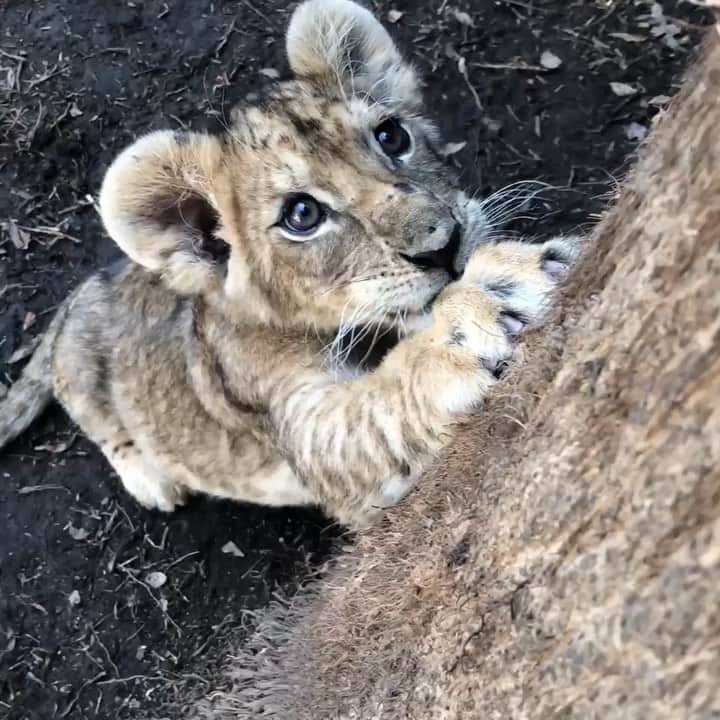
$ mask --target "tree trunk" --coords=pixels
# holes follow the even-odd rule
[[[720,701],[720,42],[714,30],[706,53],[668,113],[657,123],[617,204],[597,228],[579,266],[566,285],[554,323],[527,342],[525,359],[500,387],[486,411],[461,432],[447,454],[404,506],[390,513],[382,525],[361,537],[355,551],[342,557],[329,578],[266,617],[234,663],[234,688],[205,704],[203,711],[216,718],[431,720],[531,718],[664,719],[719,717]]]

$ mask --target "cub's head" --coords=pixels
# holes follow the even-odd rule
[[[348,0],[309,0],[295,10],[287,35],[287,52],[294,79],[279,83],[262,102],[235,110],[230,127],[220,136],[186,132],[159,132],[147,135],[125,150],[108,170],[100,195],[101,216],[110,235],[133,260],[159,274],[180,293],[204,295],[225,311],[244,318],[286,326],[311,326],[331,332],[343,325],[394,325],[419,314],[462,268],[469,237],[478,240],[485,222],[479,206],[459,193],[439,153],[439,137],[433,125],[422,116],[422,102],[416,73],[402,58],[386,30],[367,10]]]

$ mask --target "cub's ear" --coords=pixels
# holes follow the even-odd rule
[[[99,201],[101,218],[109,235],[132,260],[163,277],[176,290],[185,294],[197,294],[220,288],[230,248],[216,235],[219,228],[219,212],[213,190],[213,180],[221,167],[222,143],[215,137],[196,133],[160,131],[142,137],[120,154],[107,171],[101,189]]]
[[[421,102],[418,81],[413,68],[403,60],[390,35],[370,11],[350,0],[307,0],[295,10],[288,29],[286,43],[290,66],[295,75],[302,78],[322,79],[339,83],[347,94],[366,93],[381,102],[385,100],[415,106]]]

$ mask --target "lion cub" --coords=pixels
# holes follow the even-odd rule
[[[136,140],[109,168],[100,193],[103,225],[130,259],[89,278],[62,306],[25,371],[0,407],[0,445],[21,433],[54,395],[106,456],[127,489],[144,506],[170,511],[192,491],[270,505],[316,504],[343,523],[359,527],[404,496],[444,442],[449,425],[480,407],[522,328],[539,320],[555,280],[562,275],[576,251],[570,241],[556,240],[540,245],[482,242],[489,229],[481,204],[460,193],[441,162],[438,133],[425,118],[416,72],[402,60],[388,33],[368,11],[349,0],[310,0],[296,9],[287,34],[287,51],[294,79],[280,83],[261,103],[235,110],[231,127],[221,136],[183,132],[156,132]],[[339,373],[332,360],[335,337],[356,331],[363,333],[398,329],[403,337],[374,370]]]

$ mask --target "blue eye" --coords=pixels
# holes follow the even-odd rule
[[[385,153],[391,157],[397,157],[404,154],[410,149],[411,143],[411,139],[409,134],[398,120],[394,118],[390,118],[375,128],[374,134],[375,138]]]
[[[283,208],[281,221],[284,228],[290,232],[297,235],[306,235],[310,233],[320,225],[325,218],[325,213],[323,207],[312,196],[305,194],[295,195],[287,199]]]

